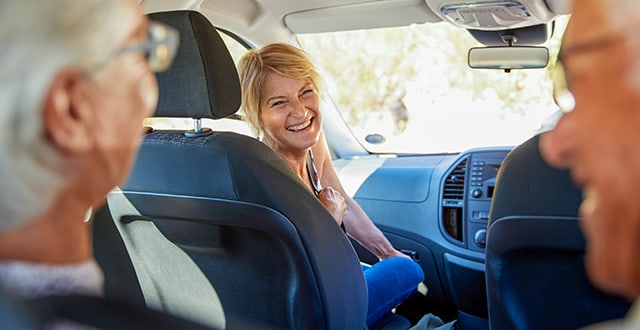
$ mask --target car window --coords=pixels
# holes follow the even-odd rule
[[[469,47],[481,46],[467,31],[445,23],[370,30],[298,35],[298,41],[311,57],[323,76],[323,85],[357,138],[370,152],[418,152],[425,153],[458,152],[472,147],[517,145],[540,130],[558,109],[552,98],[552,85],[548,69],[513,70],[509,73],[499,70],[473,70],[468,67],[466,57]],[[559,18],[552,37],[546,44],[554,62],[560,43],[560,39],[568,18]],[[372,133],[384,136],[384,142],[375,144],[366,142],[365,138]]]
[[[235,64],[237,65],[244,54],[247,52],[248,48],[230,33],[222,30],[218,30],[222,38],[230,53]]]

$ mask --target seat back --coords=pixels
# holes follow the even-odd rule
[[[28,298],[15,296],[0,286],[0,329],[18,329],[22,330],[55,329],[129,329],[144,330],[148,329],[159,330],[163,329],[200,330],[215,330],[221,328],[212,328],[139,305],[127,303],[102,297],[71,294],[61,295],[53,295]]]
[[[223,306],[222,325],[231,328],[246,327],[288,329],[361,329],[365,327],[367,300],[366,284],[355,252],[333,218],[283,161],[272,150],[253,138],[233,133],[204,131],[158,130],[146,134],[129,180],[120,190],[112,192],[98,222],[108,228],[94,234],[109,233],[118,237],[96,237],[96,246],[103,244],[102,252],[115,242],[126,247],[127,261],[105,252],[101,263],[114,271],[106,273],[107,293],[119,297],[128,295],[109,283],[121,283],[126,287],[137,286],[146,304],[219,327],[220,316],[213,316],[216,304]],[[160,99],[156,116],[200,118],[222,118],[234,113],[239,107],[239,84],[235,66],[220,37],[206,18],[197,12],[182,11],[152,14],[152,19],[161,21],[180,29],[181,43],[174,66],[167,72],[159,75]]]
[[[0,285],[0,329],[14,329],[31,330],[42,329],[45,325],[44,317],[28,303],[8,292]]]
[[[550,167],[541,157],[538,147],[539,135],[513,149],[505,159],[498,173],[489,220],[486,250],[486,279],[490,325],[492,329],[573,329],[604,320],[623,317],[630,306],[624,299],[607,295],[592,286],[586,275],[583,261],[585,242],[579,226],[578,211],[581,200],[581,192],[572,182],[568,172]]]

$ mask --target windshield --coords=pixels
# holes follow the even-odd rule
[[[499,70],[473,70],[468,67],[466,58],[469,47],[481,46],[467,31],[446,23],[371,30],[299,35],[297,40],[317,65],[323,78],[323,88],[329,94],[354,134],[370,152],[423,153],[459,152],[473,147],[517,145],[547,126],[557,109],[552,97],[552,84],[548,69],[513,70],[509,73]],[[567,19],[563,18],[556,22],[555,32],[545,46],[550,47],[550,57],[554,62]],[[377,134],[379,143],[369,143],[364,138]]]

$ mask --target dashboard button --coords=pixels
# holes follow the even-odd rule
[[[485,248],[486,244],[486,231],[485,229],[481,229],[477,231],[476,232],[474,236],[474,241],[477,246],[481,248]]]

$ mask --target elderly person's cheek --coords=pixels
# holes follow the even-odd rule
[[[615,196],[614,192],[602,190],[596,193],[594,187],[589,191],[585,191],[585,195],[581,210],[581,225],[587,244],[585,263],[590,280],[599,288],[610,293],[622,295],[632,300],[637,297],[640,281],[639,272],[640,268],[635,259],[640,243],[640,238],[629,222],[631,213]]]
[[[565,115],[559,119],[554,129],[551,130],[542,134],[540,138],[540,152],[544,159],[550,164],[557,167],[565,168],[570,166],[571,155],[573,152],[573,143],[574,135],[572,129],[574,125],[570,118]]]
[[[157,80],[155,74],[149,70],[141,79],[140,78],[138,91],[141,102],[142,118],[148,117],[152,116],[155,111],[158,102],[158,98],[159,94]]]
[[[581,205],[581,212],[580,224],[586,240],[586,247],[585,264],[588,276],[595,285],[606,291],[613,292],[618,290],[611,285],[611,273],[612,268],[608,263],[612,261],[613,256],[608,256],[608,254],[615,251],[610,251],[612,246],[607,243],[606,237],[609,236],[605,231],[601,230],[599,221],[601,221],[598,216],[593,210],[596,205],[590,205],[593,201],[587,196]]]

